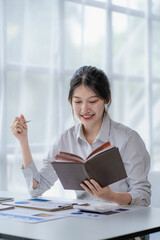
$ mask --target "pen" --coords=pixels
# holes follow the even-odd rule
[[[28,120],[23,123],[27,123],[31,121],[32,120]]]
[[[25,123],[25,124],[31,121],[32,120],[26,120],[25,122],[21,121],[19,122],[24,123]]]

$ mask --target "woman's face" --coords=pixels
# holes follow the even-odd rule
[[[72,104],[73,110],[75,114],[86,128],[96,127],[100,127],[102,123],[103,116],[104,110],[105,101],[97,96],[95,92],[91,89],[83,85],[81,85],[75,89],[73,93],[72,100]]]

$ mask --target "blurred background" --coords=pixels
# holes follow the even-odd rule
[[[26,184],[21,171],[21,154],[18,142],[11,134],[10,127],[15,117],[23,113],[27,120],[32,120],[28,124],[30,145],[34,161],[39,169],[42,165],[42,160],[46,158],[51,145],[64,130],[74,124],[71,108],[67,100],[70,79],[75,70],[83,65],[92,65],[104,70],[111,82],[112,102],[109,112],[112,119],[133,128],[141,135],[151,156],[151,171],[160,171],[160,0],[155,0],[0,0],[0,190],[27,192]],[[55,186],[50,190],[50,194],[58,196],[62,194],[69,196],[74,196],[73,191],[64,191],[61,185],[58,181]]]

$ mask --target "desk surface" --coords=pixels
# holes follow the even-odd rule
[[[84,240],[111,239],[120,237],[137,233],[147,233],[155,231],[156,229],[160,229],[160,209],[152,208],[142,208],[142,209],[135,211],[126,212],[122,214],[116,214],[104,219],[90,219],[71,217],[49,221],[35,224],[23,223],[10,220],[4,220],[0,219],[0,237],[3,237],[5,235],[14,236],[29,239],[48,240],[52,239],[64,240],[69,239]],[[1,196],[4,196],[4,192],[0,192]]]

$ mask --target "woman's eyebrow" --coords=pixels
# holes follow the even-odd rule
[[[81,97],[75,96],[72,97],[76,98],[80,98]]]
[[[88,97],[91,98],[98,98],[98,96],[96,95],[94,96]]]
[[[99,98],[98,97],[96,94],[95,96],[91,96],[87,99],[93,98],[97,98],[95,97]],[[77,98],[81,99],[81,97],[75,96],[73,96],[73,98]]]

